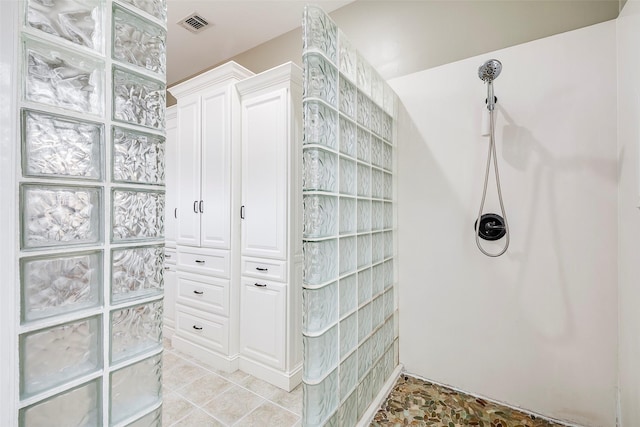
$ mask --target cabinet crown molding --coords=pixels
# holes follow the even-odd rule
[[[235,85],[238,93],[242,96],[259,91],[266,88],[272,88],[277,85],[285,83],[298,86],[302,86],[302,69],[293,62],[288,62],[263,72],[245,80],[239,82]]]
[[[214,86],[232,84],[245,79],[256,74],[233,61],[231,61],[211,70],[198,75],[184,82],[173,86],[167,89],[174,97],[178,98],[197,93],[202,90]]]

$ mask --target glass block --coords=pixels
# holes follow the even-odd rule
[[[339,409],[339,426],[353,426],[357,425],[358,418],[357,411],[357,391],[354,390],[348,398],[342,404]]]
[[[383,86],[383,95],[384,99],[383,106],[384,112],[392,116],[396,115],[395,114],[395,103],[396,97],[395,93],[388,84],[384,83]]]
[[[374,363],[382,356],[384,348],[383,333],[383,328],[378,328],[372,336],[372,343],[373,341],[372,350],[372,359]],[[372,322],[373,320],[374,329],[382,323],[376,324],[376,317],[375,306],[374,308],[373,317]],[[374,302],[375,305],[375,299]],[[382,313],[382,311],[379,312]],[[382,317],[382,315],[379,316]]]
[[[384,82],[381,76],[372,68],[371,75],[371,98],[375,104],[381,107],[384,105],[384,90],[383,86]]]
[[[397,366],[399,363],[399,343],[397,339],[394,341],[393,348],[393,366]]]
[[[67,178],[79,178],[99,180],[101,178],[102,160],[103,126],[98,123],[87,122],[56,115],[33,111],[24,109],[22,113],[23,163],[23,175],[28,176],[45,176]]]
[[[394,299],[393,290],[391,289],[384,293],[383,305],[383,309],[384,317],[385,319],[392,315],[394,310]]]
[[[162,373],[162,355],[157,355],[113,372],[110,375],[110,418],[113,425],[139,412],[156,404],[161,400]]]
[[[368,129],[370,128],[370,124],[372,105],[370,99],[362,92],[358,89],[357,98],[357,123],[364,127]]]
[[[393,260],[389,260],[384,262],[384,288],[386,289],[392,286],[394,281],[394,273]]]
[[[336,325],[320,335],[315,337],[307,336],[303,336],[304,359],[303,373],[304,381],[308,383],[317,383],[329,373],[337,367],[339,362],[339,354],[338,325]]]
[[[330,237],[337,234],[338,230],[338,197],[319,195],[311,195],[305,194],[303,198],[303,211],[304,215],[303,228],[303,237],[308,238]]]
[[[357,308],[357,279],[355,274],[343,278],[339,280],[339,298],[340,312],[339,314],[341,318],[346,314],[351,312]]]
[[[383,295],[380,295],[374,299],[372,303],[372,329],[374,330],[382,324],[384,320],[384,299]]]
[[[372,167],[371,176],[371,189],[372,197],[375,198],[382,199],[384,196],[384,186],[383,181],[384,177],[382,171]]]
[[[373,135],[371,138],[371,163],[375,166],[379,167],[383,167],[383,145],[384,145],[383,141]]]
[[[355,124],[341,115],[339,120],[340,126],[340,152],[348,155],[355,158],[357,153],[356,126]]]
[[[357,369],[358,379],[361,381],[366,375],[371,366],[372,361],[371,344],[370,340],[367,340],[362,343],[358,349],[357,353],[358,357],[358,371]]]
[[[305,148],[303,151],[303,190],[313,190],[337,192],[337,156],[333,153],[324,150],[313,148]]]
[[[392,203],[384,203],[384,228],[389,229],[393,228],[393,207]]]
[[[165,180],[165,141],[164,137],[117,127],[112,127],[112,157],[113,161],[112,170],[113,180],[117,182],[163,185]]]
[[[368,304],[358,310],[358,341],[361,342],[370,334],[372,327],[372,304]]]
[[[373,134],[377,135],[381,135],[382,131],[382,126],[381,122],[382,118],[382,112],[380,108],[376,104],[372,102],[371,105],[371,109],[369,121],[369,127]]]
[[[357,58],[357,70],[356,68],[357,77],[356,75],[357,80],[356,82],[359,90],[363,91],[367,95],[371,95],[371,67],[367,61],[363,58],[360,52],[356,52]]]
[[[334,108],[337,108],[338,73],[335,67],[327,61],[321,55],[310,53],[303,56],[304,74],[305,79],[304,84],[304,98],[318,98],[324,101]]]
[[[340,357],[342,358],[354,350],[358,344],[358,335],[357,312],[342,320],[339,325],[340,331],[339,335],[340,347]]]
[[[393,256],[394,251],[393,232],[391,231],[387,231],[385,232],[384,233],[384,256],[385,258],[389,258]]]
[[[319,289],[303,289],[303,333],[310,335],[316,335],[338,321],[338,282],[334,282]]]
[[[113,119],[134,124],[156,129],[164,129],[165,117],[165,87],[164,83],[152,80],[144,76],[115,67],[113,67],[113,104],[112,109]]]
[[[339,216],[339,222],[340,234],[348,234],[356,232],[356,199],[344,197],[340,197]],[[355,169],[355,163],[354,165],[354,171]]]
[[[102,292],[102,253],[98,251],[27,258],[21,259],[21,293],[22,308],[21,312],[23,321],[30,321],[76,311],[100,305]]]
[[[158,408],[130,424],[127,425],[127,427],[160,427],[162,423],[162,408]]]
[[[128,63],[159,74],[164,76],[166,69],[166,33],[164,29],[115,5],[113,9],[112,54],[113,59]]]
[[[349,40],[342,31],[338,28],[338,59],[340,72],[342,73],[353,82],[357,82],[356,73],[356,68],[357,56],[356,51]]]
[[[101,323],[99,317],[93,317],[25,334],[20,336],[20,393],[23,398],[59,385],[102,368],[102,345]]]
[[[388,144],[385,143],[382,145],[383,149],[383,166],[385,170],[391,171],[392,167],[393,152],[392,147]]]
[[[372,273],[371,269],[366,269],[358,272],[358,306],[362,305],[370,301],[372,294]]]
[[[394,338],[393,327],[393,317],[388,317],[382,329],[383,333],[384,347],[388,349],[393,343]]]
[[[312,426],[319,426],[324,425],[326,420],[335,412],[338,407],[339,401],[339,390],[338,371],[337,369],[317,384],[303,384],[303,425]]]
[[[166,0],[120,0],[123,2],[129,4],[142,11],[147,13],[161,21],[166,21],[166,12],[167,8],[166,4]]]
[[[336,111],[322,103],[313,100],[304,102],[304,123],[303,144],[320,144],[336,150],[338,149],[337,132],[338,113]]]
[[[24,98],[29,101],[79,112],[97,115],[101,115],[103,111],[104,95],[104,63],[99,61],[59,47],[26,39],[24,44],[26,69],[24,84]]]
[[[21,184],[22,220],[22,247],[29,248],[97,243],[101,240],[101,206],[102,192],[100,188],[85,187]]]
[[[371,168],[362,164],[358,164],[357,169],[357,173],[358,191],[357,189],[358,196],[366,197],[370,197],[371,193]]]
[[[393,134],[392,131],[393,125],[393,121],[392,117],[386,114],[381,114],[381,135],[384,140],[391,143]]]
[[[353,352],[350,356],[345,359],[340,365],[339,373],[340,385],[340,398],[343,399],[354,390],[358,382],[358,358],[357,352]]]
[[[160,294],[163,288],[164,247],[161,245],[144,247],[116,249],[112,250],[111,261],[111,292],[112,302],[116,303],[135,298],[145,297]]]
[[[379,362],[374,364],[371,370],[371,374],[372,378],[371,385],[374,394],[375,392],[381,388],[383,380],[381,369],[381,363]]]
[[[357,129],[357,155],[358,159],[364,162],[370,162],[371,156],[371,145],[370,139],[371,139],[369,131],[363,128],[359,127]]]
[[[337,44],[338,30],[336,25],[326,13],[322,9],[311,6],[306,6],[304,13],[304,37],[303,35],[304,44],[303,48],[305,52],[316,50],[322,53],[334,63],[336,63],[337,55]]]
[[[385,255],[385,241],[383,233],[373,233],[372,236],[372,263],[377,263],[383,260]]]
[[[20,410],[20,426],[100,426],[102,421],[101,381],[95,380],[78,387],[71,389],[28,407]]]
[[[102,7],[103,3],[98,0],[88,0],[80,1],[76,0],[58,1],[28,0],[26,5],[27,15],[26,24],[30,27],[82,46],[99,51],[101,50],[102,34],[101,25],[103,13]]]
[[[164,233],[164,205],[165,197],[164,192],[134,190],[112,189],[112,237],[114,241],[124,241],[154,239],[159,239],[163,237]]]
[[[371,221],[371,226],[372,230],[379,230],[383,229],[384,225],[384,205],[382,202],[374,201],[371,204],[372,208]]]
[[[341,157],[339,161],[340,163],[340,193],[342,194],[355,195],[357,191],[356,168],[356,163],[346,158]]]
[[[356,270],[357,265],[356,250],[356,236],[352,237],[340,238],[339,268],[340,275],[347,274]]]
[[[340,100],[339,104],[340,111],[355,120],[356,118],[356,111],[357,91],[355,86],[346,79],[340,76],[339,87],[340,93],[339,100]]]
[[[384,290],[384,266],[382,263],[373,266],[372,271],[372,295],[376,295],[380,293]]]
[[[303,242],[304,261],[303,276],[304,283],[310,285],[319,285],[337,278],[337,239],[333,239],[316,242]]]
[[[156,348],[160,348],[162,344],[162,320],[163,306],[162,301],[156,301],[151,303],[129,307],[117,310],[111,313],[111,364]]]
[[[359,199],[357,201],[357,232],[365,232],[371,230],[371,203],[369,200]]]
[[[371,264],[371,235],[367,234],[363,235],[357,235],[357,248],[358,268],[366,267]]]
[[[388,173],[384,173],[384,198],[387,200],[391,200],[393,197],[393,182],[392,175]]]

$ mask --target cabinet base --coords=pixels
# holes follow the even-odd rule
[[[302,363],[289,372],[285,372],[269,367],[247,358],[240,356],[239,361],[239,369],[247,373],[289,392],[301,383],[302,379]]]
[[[208,367],[230,373],[235,371],[239,368],[238,357],[236,356],[226,356],[194,343],[175,334],[172,339],[172,345],[175,349],[191,356]]]

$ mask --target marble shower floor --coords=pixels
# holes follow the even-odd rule
[[[302,387],[300,386],[288,393],[272,385],[243,372],[225,373],[206,366],[196,361],[172,348],[169,340],[164,339],[163,378],[163,396],[162,427],[216,427],[220,426],[265,427],[269,426],[288,427],[299,426],[302,410]]]
[[[555,423],[500,405],[496,404],[409,376],[401,375],[386,401],[374,417],[371,426],[444,426],[448,427],[469,426],[492,427],[561,427],[561,424]]]

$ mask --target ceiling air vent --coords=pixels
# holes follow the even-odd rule
[[[204,30],[209,27],[209,23],[206,19],[201,16],[196,12],[195,12],[178,22],[182,27],[194,33],[198,33]]]

